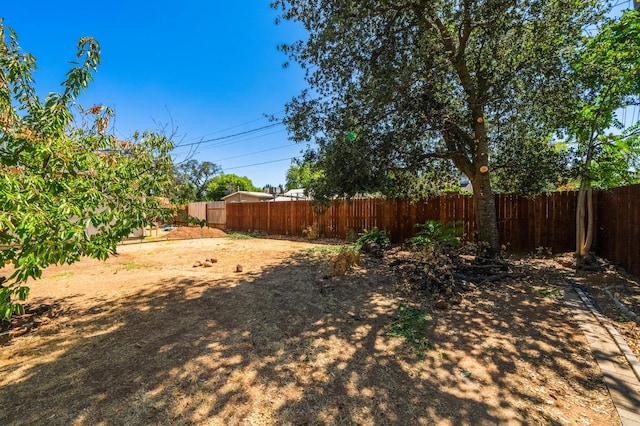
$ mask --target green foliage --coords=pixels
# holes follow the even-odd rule
[[[352,196],[359,194],[401,194],[406,182],[427,186],[429,179],[421,180],[420,176],[438,176],[437,170],[451,168],[452,163],[474,185],[479,239],[498,251],[497,224],[491,180],[491,158],[521,136],[521,144],[531,143],[537,135],[524,129],[538,129],[546,142],[560,120],[568,114],[568,99],[574,94],[568,62],[582,41],[584,28],[598,22],[602,15],[602,4],[597,0],[554,2],[519,0],[453,1],[338,2],[327,0],[274,0],[271,5],[280,11],[282,20],[299,21],[310,35],[307,39],[290,45],[280,46],[281,50],[307,70],[306,78],[311,89],[288,103],[285,122],[294,141],[313,143],[304,158],[326,174],[314,190],[314,198]],[[530,155],[531,160],[542,161],[540,157]]]
[[[561,288],[555,287],[545,288],[529,287],[529,290],[537,294],[546,299],[558,299],[563,296],[562,295],[560,289]]]
[[[409,239],[409,241],[413,247],[420,248],[431,246],[437,243],[445,244],[454,247],[460,247],[463,230],[460,226],[463,223],[459,221],[453,222],[448,222],[444,225],[438,221],[427,221],[423,224],[417,224],[414,226],[421,228],[415,236]]]
[[[389,247],[391,245],[391,241],[384,230],[380,230],[376,227],[374,227],[370,230],[363,230],[356,242],[360,247],[364,245],[369,242],[376,243],[379,247],[384,249]]]
[[[261,191],[260,189],[255,187],[249,178],[245,176],[240,176],[233,174],[220,174],[211,179],[208,184],[206,193],[208,200],[218,201],[222,199],[222,197],[237,191]]]
[[[252,232],[244,233],[236,233],[228,234],[228,238],[232,239],[233,240],[240,240],[256,238],[263,238],[267,235],[263,232],[261,231],[250,231]]]
[[[637,166],[640,151],[640,142],[636,128],[640,123],[634,123],[632,129],[628,129],[617,135],[605,133],[612,127],[622,128],[624,124],[618,118],[617,114],[620,109],[640,104],[640,13],[627,9],[620,18],[603,27],[596,36],[590,39],[586,46],[582,49],[573,66],[580,93],[573,117],[568,123],[568,131],[577,144],[576,157],[579,168],[578,175],[583,180],[604,188],[637,182],[637,175],[632,167]]]
[[[533,136],[529,137],[525,136],[512,139],[511,143],[505,144],[504,148],[492,157],[493,181],[495,190],[506,193],[532,196],[543,192],[556,190],[558,183],[571,178],[570,164],[570,153],[567,145],[562,143],[552,144],[549,137],[544,135]]]
[[[206,161],[201,163],[197,160],[191,159],[175,167],[173,171],[174,177],[174,183],[169,190],[169,198],[181,204],[184,204],[195,201],[203,201],[207,199],[207,188],[213,177],[221,172],[221,168],[216,164]]]
[[[104,259],[116,252],[116,245],[134,230],[150,224],[156,218],[167,218],[172,214],[155,195],[163,193],[170,182],[172,162],[170,155],[173,143],[163,135],[154,133],[137,134],[129,140],[121,140],[107,130],[113,114],[109,108],[97,105],[86,110],[77,105],[76,99],[92,80],[92,74],[100,63],[99,44],[92,38],[80,38],[75,62],[62,85],[61,93],[50,92],[44,100],[39,97],[34,87],[32,75],[35,68],[35,58],[21,50],[14,32],[0,23],[0,265],[13,264],[14,270],[0,292],[0,319],[21,312],[20,302],[28,297],[27,280],[40,277],[43,269],[53,264],[73,263],[83,256]],[[91,224],[97,230],[90,235],[87,230]]]
[[[191,224],[199,226],[202,228],[205,226],[207,226],[207,221],[202,219],[197,218],[192,216],[187,215],[185,219],[185,221],[189,224]]]
[[[626,181],[638,181],[637,168],[640,151],[640,140],[635,132],[618,135],[604,133],[611,127],[623,128],[624,124],[617,117],[617,110],[640,103],[640,14],[635,11],[625,11],[619,19],[603,27],[596,36],[590,39],[575,60],[573,66],[579,95],[574,106],[574,113],[567,125],[569,135],[576,146],[577,175],[580,181],[576,212],[576,254],[579,261],[591,251],[594,233],[593,205],[590,201],[593,184],[604,187]]]
[[[426,332],[430,319],[429,314],[425,311],[418,308],[401,304],[398,309],[398,315],[399,319],[392,323],[387,329],[387,335],[395,337],[401,337],[408,341],[413,347],[419,358],[423,357],[425,352],[429,347],[428,338]]]
[[[316,181],[323,177],[324,173],[311,165],[310,163],[303,163],[301,164],[292,164],[289,168],[286,174],[286,180],[285,189],[288,190],[303,188],[308,189],[312,187]]]
[[[118,273],[120,271],[128,271],[141,269],[146,268],[146,266],[132,261],[133,262],[128,262],[120,266],[117,266],[114,273]]]
[[[240,240],[251,239],[253,238],[251,235],[239,233],[230,233],[232,234],[228,234],[227,237],[228,238],[232,240]]]

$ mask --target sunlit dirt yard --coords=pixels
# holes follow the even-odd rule
[[[570,424],[616,425],[620,423],[588,345],[560,297],[543,297],[526,283],[515,280],[479,287],[467,294],[460,305],[433,313],[426,331],[430,346],[419,352],[403,338],[390,336],[388,329],[398,318],[399,305],[427,306],[426,302],[399,292],[384,260],[364,259],[360,266],[340,277],[329,277],[329,257],[325,245],[274,239],[208,238],[122,245],[118,255],[104,262],[93,260],[47,268],[42,279],[32,283],[30,304],[56,304],[57,315],[45,324],[2,345],[0,357],[0,421],[6,425],[252,425],[420,425]],[[194,267],[194,262],[214,258],[212,267]],[[547,276],[546,283],[567,289]]]

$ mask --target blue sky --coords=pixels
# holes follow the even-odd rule
[[[263,115],[272,113],[281,118],[285,103],[306,87],[301,69],[293,62],[286,70],[281,65],[288,60],[275,46],[304,38],[305,34],[301,27],[286,22],[275,26],[276,11],[269,8],[269,0],[193,1],[121,1],[101,2],[36,0],[32,1],[5,1],[0,10],[4,23],[16,31],[22,48],[37,58],[36,84],[42,95],[58,90],[74,57],[78,38],[93,35],[101,44],[102,64],[87,92],[79,98],[82,105],[104,104],[116,111],[115,129],[119,137],[127,138],[137,131],[167,129],[176,131],[175,143],[188,145],[174,151],[176,162],[183,161],[188,154],[200,161],[210,161],[221,165],[224,172],[248,176],[256,186],[284,184],[291,157],[299,156],[304,146],[289,141],[284,126],[279,124],[254,132],[250,131],[272,124]],[[617,0],[614,17],[625,7],[632,7],[631,0]],[[231,138],[211,140],[239,133],[246,134]],[[189,145],[201,141],[200,146]]]
[[[58,90],[74,57],[78,38],[91,35],[100,42],[102,63],[88,90],[78,101],[85,106],[100,104],[112,107],[116,113],[115,128],[119,137],[125,138],[137,131],[177,128],[176,143],[188,144],[245,132],[272,124],[262,115],[271,114],[281,117],[285,103],[306,87],[302,71],[295,63],[285,69],[281,66],[288,59],[275,47],[304,37],[303,29],[290,23],[274,24],[277,12],[269,7],[269,0],[195,1],[131,1],[93,2],[37,0],[29,2],[6,1],[0,9],[4,24],[14,29],[23,50],[32,53],[37,59],[36,84],[41,95]],[[175,159],[181,162],[193,147],[193,158],[220,164],[225,172],[248,176],[256,186],[284,184],[291,157],[299,156],[304,146],[289,141],[284,125],[277,125],[233,138],[204,142],[200,145],[175,149]]]

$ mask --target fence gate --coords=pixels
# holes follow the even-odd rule
[[[213,202],[208,202],[206,206],[206,219],[209,227],[214,227],[220,229],[226,229],[226,205],[224,201],[215,201]]]

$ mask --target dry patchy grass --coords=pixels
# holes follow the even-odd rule
[[[331,279],[331,253],[307,250],[318,246],[309,243],[262,239],[234,240],[221,238],[124,246],[119,256],[104,262],[85,260],[73,266],[53,267],[32,287],[33,302],[59,302],[63,308],[57,320],[2,347],[0,366],[0,421],[6,424],[108,425],[113,424],[224,425],[233,424],[282,425],[485,424],[619,424],[597,367],[583,337],[559,299],[542,297],[518,281],[475,289],[457,308],[434,313],[424,332],[430,348],[420,356],[403,338],[389,335],[389,326],[399,321],[399,306],[422,303],[398,294],[385,263],[364,258],[361,266]],[[213,268],[192,268],[193,261],[213,257],[219,259]],[[243,265],[243,273],[234,273],[237,263]],[[145,267],[126,268],[129,263]]]

